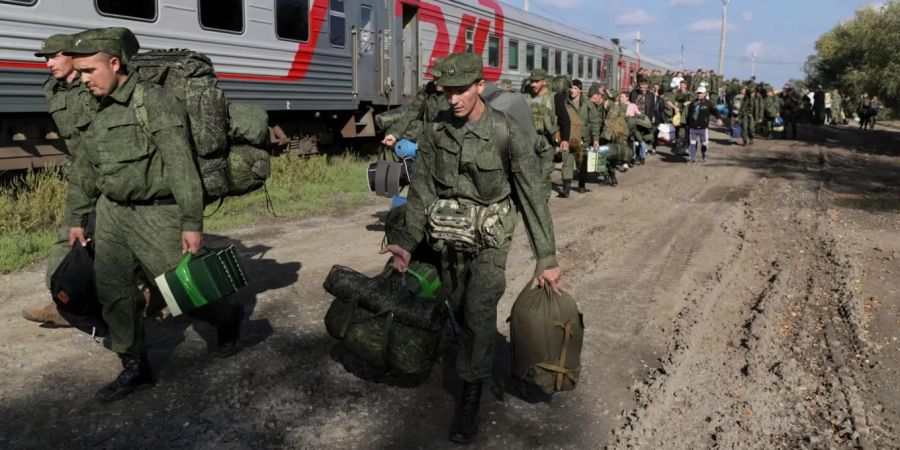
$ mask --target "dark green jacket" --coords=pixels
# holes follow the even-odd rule
[[[606,119],[607,111],[604,104],[596,105],[592,101],[588,100],[587,103],[587,136],[586,141],[588,145],[592,145],[595,141],[599,142],[601,138],[601,134],[603,130],[604,123]]]
[[[427,222],[426,209],[439,199],[455,199],[463,203],[485,206],[508,200],[512,193],[512,181],[518,199],[502,222],[509,236],[513,234],[516,223],[516,206],[521,211],[537,262],[537,271],[557,267],[554,228],[547,201],[547,186],[542,175],[542,163],[535,151],[534,140],[512,121],[509,132],[511,173],[508,177],[494,139],[494,112],[487,107],[484,113],[471,130],[467,131],[465,122],[456,118],[448,110],[440,113],[433,124],[427,127],[417,149],[416,174],[411,183],[405,214],[406,231],[397,234],[396,244],[411,252],[425,239]]]
[[[432,121],[439,111],[445,109],[449,106],[445,98],[442,94],[435,92],[428,92],[427,88],[422,88],[418,92],[413,103],[405,107],[403,113],[386,132],[386,135],[392,135],[399,139],[407,139],[418,140],[425,123]]]
[[[83,134],[81,148],[85,157],[77,158],[73,166],[66,208],[66,224],[71,227],[81,226],[97,198],[102,195],[115,202],[122,203],[144,202],[173,196],[180,208],[182,231],[202,231],[204,206],[202,184],[194,159],[187,132],[185,113],[179,101],[167,91],[155,84],[146,84],[144,107],[149,115],[146,129],[139,123],[132,95],[137,82],[135,77],[130,77],[111,94],[101,99],[95,117]]]

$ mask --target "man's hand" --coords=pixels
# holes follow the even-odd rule
[[[383,144],[389,147],[390,147],[394,146],[398,139],[394,136],[389,134],[389,135],[384,136],[386,137],[380,142]]]
[[[721,119],[717,119],[717,125],[720,127],[724,125],[723,121]]]
[[[83,227],[73,227],[69,229],[68,236],[68,242],[71,248],[77,240],[82,246],[86,246],[89,239],[86,239]]]
[[[556,268],[547,269],[542,272],[537,278],[539,286],[543,287],[545,283],[550,283],[551,287],[555,293],[559,294],[561,293],[558,286],[559,281],[562,275],[561,269],[558,267],[554,267]]]
[[[561,141],[560,144],[560,151],[567,152],[569,151],[569,142],[567,141]]]
[[[593,143],[593,147],[595,147],[595,148],[600,146],[599,140],[594,140]]]
[[[400,246],[393,244],[385,246],[380,252],[380,254],[391,253],[393,257],[393,265],[394,269],[400,272],[405,272],[409,267],[411,260],[411,254]]]
[[[195,255],[199,252],[203,245],[203,233],[195,231],[183,231],[181,234],[181,238],[182,254],[189,252],[194,255]]]

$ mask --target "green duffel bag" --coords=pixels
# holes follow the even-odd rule
[[[228,139],[230,143],[243,144],[247,144],[259,147],[266,147],[269,143],[268,117],[266,109],[255,105],[239,103],[228,103],[229,129],[229,134]]]
[[[547,394],[551,394],[555,392],[573,390],[577,384],[581,369],[580,356],[582,348],[584,331],[583,317],[579,311],[576,302],[567,293],[556,294],[547,282],[544,287],[531,287],[531,280],[516,299],[509,318],[512,355],[513,376],[537,387]]]
[[[328,309],[324,321],[329,334],[340,341],[348,351],[373,366],[403,375],[427,373],[439,356],[439,346],[448,310],[445,303],[436,270],[430,265],[414,262],[405,275],[388,268],[380,275],[370,278],[346,267],[334,266],[326,279],[324,286],[327,291],[336,297]]]
[[[228,153],[227,166],[228,195],[233,196],[242,195],[256,190],[262,187],[270,174],[270,154],[264,150],[248,145],[232,145]]]

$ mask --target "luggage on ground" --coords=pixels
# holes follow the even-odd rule
[[[574,299],[566,293],[556,294],[547,282],[544,287],[532,287],[530,282],[516,299],[509,318],[512,353],[513,376],[538,387],[547,394],[575,389],[581,369],[580,357],[583,341],[584,329],[583,318]]]
[[[51,276],[51,290],[52,298],[61,316],[76,328],[87,333],[97,336],[105,336],[108,332],[108,327],[102,316],[102,307],[97,297],[95,282],[94,262],[92,246],[83,246],[76,242],[72,249],[65,257]]]
[[[325,290],[336,297],[328,309],[324,321],[329,334],[340,341],[347,350],[369,364],[399,374],[419,374],[428,372],[439,355],[439,346],[444,325],[448,312],[437,271],[433,266],[413,261],[407,273],[396,272],[390,267],[380,274],[371,278],[349,268],[337,265],[332,268],[324,283]]]

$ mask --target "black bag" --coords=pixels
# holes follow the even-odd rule
[[[347,267],[334,266],[325,281],[324,289],[336,297],[327,311],[324,321],[328,332],[332,337],[339,339],[347,350],[373,366],[401,374],[419,374],[428,372],[439,355],[439,346],[448,311],[443,298],[443,289],[434,290],[436,271],[433,267],[425,264],[415,263],[409,268],[428,279],[422,282],[410,274],[399,273],[389,267],[380,275],[370,278]]]
[[[678,156],[684,156],[688,154],[689,141],[681,138],[677,138],[673,143],[671,147],[672,154]]]
[[[102,306],[98,300],[96,291],[94,267],[93,250],[91,246],[83,246],[76,243],[57,268],[51,277],[51,294],[60,314],[76,328],[87,333],[98,336],[105,336],[108,332],[108,327],[102,317]]]

